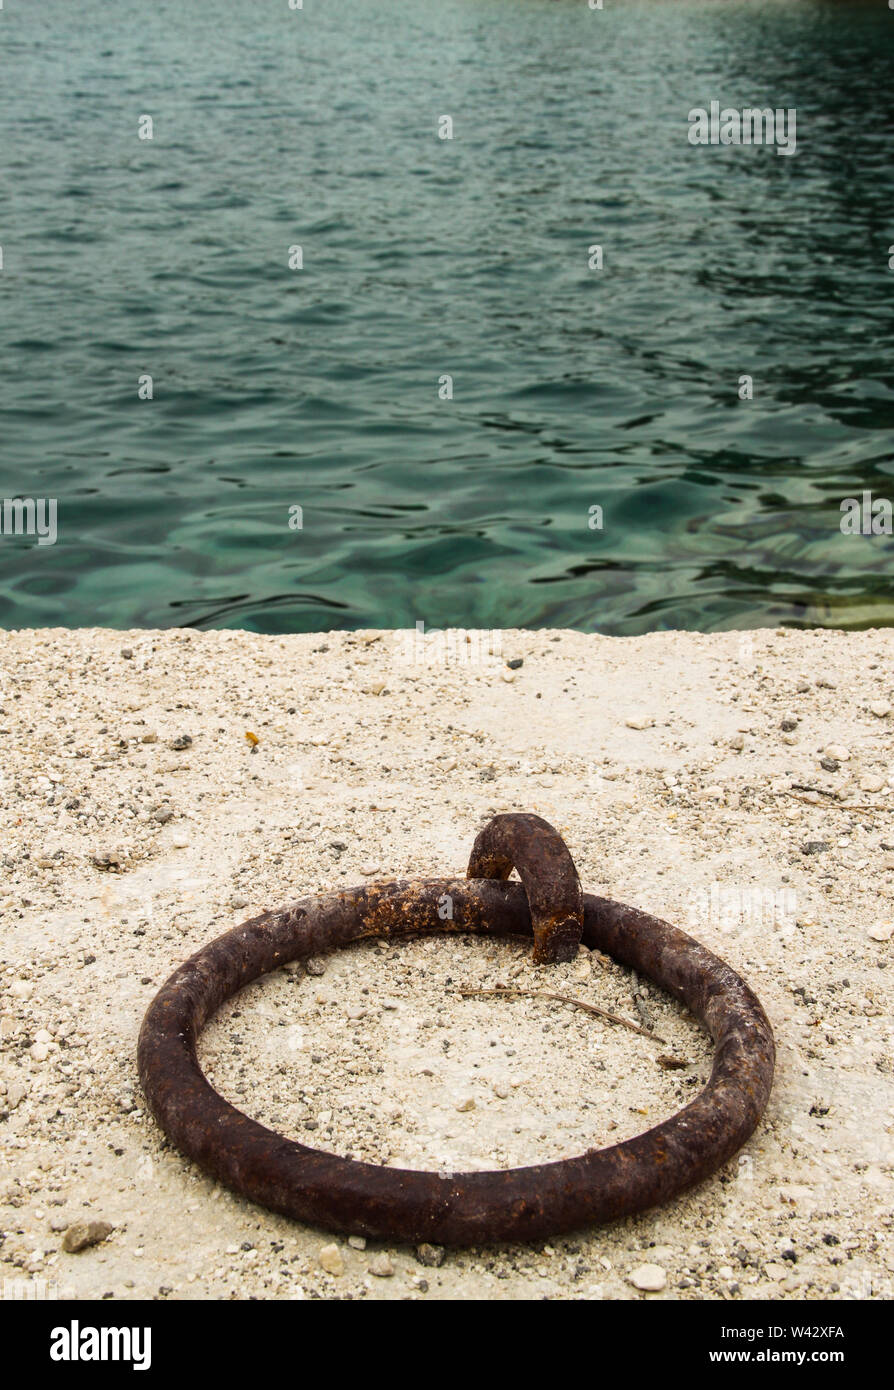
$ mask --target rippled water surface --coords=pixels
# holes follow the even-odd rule
[[[894,270],[894,13],[878,5],[607,0],[601,12],[575,0],[309,0],[296,12],[283,0],[133,4],[115,0],[8,2],[0,15],[0,246],[0,495],[57,498],[59,535],[53,547],[0,535],[0,624],[221,625],[276,631],[362,626],[565,625],[616,633],[788,623],[861,626],[894,622],[891,537],[841,535],[839,501],[866,491],[894,499]],[[720,104],[797,108],[797,152],[688,144],[688,110]],[[754,401],[738,400],[738,378],[753,375]],[[587,268],[592,243],[604,246],[604,270]],[[454,140],[437,138],[441,115],[453,116]],[[138,120],[153,116],[154,140],[138,139]],[[291,245],[303,247],[303,270],[288,268]],[[154,379],[154,400],[137,397],[145,373]],[[443,374],[454,378],[453,400],[437,395]],[[589,528],[590,507],[603,508],[603,530]],[[290,506],[303,508],[303,529],[289,528]]]

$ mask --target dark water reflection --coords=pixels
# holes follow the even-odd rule
[[[866,491],[894,498],[893,270],[894,14],[883,5],[606,0],[602,13],[574,0],[356,0],[294,12],[256,0],[235,6],[43,3],[2,12],[0,361],[1,494],[58,497],[60,538],[51,548],[0,536],[0,623],[202,624],[280,630],[397,625],[569,625],[615,633],[787,623],[854,627],[893,622],[892,538],[841,535],[839,501]],[[796,107],[798,150],[790,159],[766,148],[690,146],[687,112],[718,99],[722,105]],[[604,271],[587,270],[587,246],[604,245]],[[137,141],[137,118],[152,113],[156,139]],[[435,138],[440,114],[453,114],[456,139]],[[140,374],[153,374],[155,400],[136,399]],[[754,376],[754,401],[737,399],[740,374]],[[288,246],[303,246],[304,270],[288,271]],[[453,375],[455,399],[438,400],[438,377]],[[604,530],[588,529],[590,506],[603,507]],[[303,507],[303,530],[288,528],[291,505]]]

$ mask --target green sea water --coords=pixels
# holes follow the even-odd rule
[[[0,534],[0,625],[239,626],[267,632],[389,626],[569,626],[615,634],[787,624],[856,627],[894,622],[891,536],[841,534],[841,499],[894,496],[894,11],[880,3],[640,0],[444,0],[245,0],[124,3],[120,0],[7,0],[0,14],[0,496],[56,499],[57,542]],[[798,150],[689,144],[688,111],[710,104],[796,109]],[[753,377],[753,400],[739,399],[740,376]],[[592,244],[604,248],[601,271],[587,264]],[[453,119],[453,140],[438,138],[442,115]]]

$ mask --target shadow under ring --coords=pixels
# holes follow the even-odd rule
[[[744,1144],[759,1122],[772,1086],[775,1052],[771,1027],[756,996],[730,967],[682,931],[637,909],[585,893],[583,943],[644,975],[685,1005],[710,1033],[716,1047],[708,1084],[689,1105],[653,1128],[626,1141],[567,1159],[513,1169],[445,1174],[387,1167],[350,1160],[287,1139],[241,1113],[214,1090],[201,1071],[196,1048],[200,1031],[223,1002],[252,981],[290,961],[324,953],[362,939],[452,932],[489,936],[532,936],[531,917],[523,885],[486,878],[385,882],[305,899],[252,919],[220,936],[185,962],[167,981],[148,1008],[140,1033],[138,1059],[141,1083],[154,1116],[173,1144],[222,1184],[270,1210],[327,1230],[394,1240],[460,1246],[535,1240],[630,1215],[666,1201],[710,1175]]]

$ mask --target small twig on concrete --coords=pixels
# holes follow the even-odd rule
[[[623,1026],[634,1032],[667,1046],[665,1041],[656,1034],[620,1016],[589,1003],[566,995],[548,992],[522,989],[506,986],[500,986],[492,989],[466,989],[462,988],[458,991],[462,997],[489,995],[517,996],[546,998],[558,1002],[569,1004],[606,1020]]]

